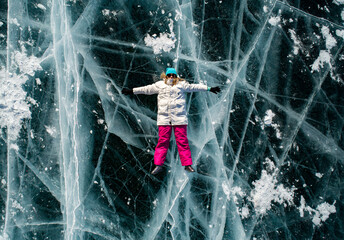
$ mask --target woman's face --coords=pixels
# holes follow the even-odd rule
[[[178,77],[174,74],[167,74],[167,78],[175,78]]]

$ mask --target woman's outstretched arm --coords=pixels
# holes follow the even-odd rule
[[[148,95],[157,94],[159,93],[159,89],[156,84],[156,83],[153,84],[141,87],[133,88],[134,89],[124,88],[122,90],[122,94],[128,95],[135,94],[143,94]]]

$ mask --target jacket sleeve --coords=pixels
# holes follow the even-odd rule
[[[191,84],[185,81],[184,83],[183,81],[183,88],[185,92],[192,92],[207,91],[208,89],[208,87],[206,85],[202,84]]]
[[[136,94],[143,94],[148,95],[157,94],[159,93],[159,89],[156,83],[153,84],[141,87],[133,88],[133,93]]]

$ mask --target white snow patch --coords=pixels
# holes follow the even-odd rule
[[[222,184],[222,188],[227,197],[228,201],[229,200],[232,198],[234,202],[238,204],[238,196],[242,198],[243,196],[244,198],[245,194],[240,187],[236,186],[230,189],[227,182],[223,182]]]
[[[245,197],[246,194],[245,193],[239,186],[236,186],[230,189],[227,182],[223,182],[222,184],[222,188],[227,197],[228,201],[232,199],[238,206],[239,202],[239,198],[241,198]],[[238,213],[241,217],[243,219],[249,217],[249,213],[250,213],[249,209],[246,205],[241,208],[237,207],[236,209]]]
[[[14,200],[13,199],[12,207],[19,209],[21,212],[24,212],[24,207],[22,207],[20,203],[18,201]]]
[[[46,130],[48,133],[50,135],[55,138],[57,134],[57,132],[56,128],[51,126],[47,126],[45,125]]]
[[[112,101],[115,101],[115,96],[111,89],[112,89],[112,84],[111,83],[107,83],[106,86],[107,93],[109,96],[110,98],[111,96]]]
[[[17,51],[14,54],[14,58],[21,72],[27,74],[31,76],[34,76],[35,71],[42,70],[42,68],[40,65],[40,60],[36,57],[32,55],[33,56],[28,57],[25,52],[21,52]]]
[[[16,151],[19,151],[19,146],[16,144],[10,144],[10,149],[12,149]]]
[[[337,43],[336,39],[332,36],[328,27],[324,26],[321,29],[322,35],[326,42],[326,50],[322,50],[320,51],[319,56],[311,66],[312,69],[311,72],[318,71],[320,71],[320,68],[323,68],[325,63],[328,63],[331,69],[332,65],[331,64],[331,57],[330,50],[337,45]],[[337,36],[338,35],[342,33],[340,31],[336,31]],[[335,77],[332,71],[331,70],[331,75],[334,79]]]
[[[334,0],[333,3],[339,5],[344,4],[344,0]]]
[[[324,26],[323,26],[321,30],[321,31],[326,42],[326,47],[329,51],[330,50],[334,47],[335,47],[337,43],[336,39],[332,36],[328,27]]]
[[[9,19],[9,21],[10,24],[16,24],[14,25],[20,26],[19,22],[18,22],[17,18],[13,18]]]
[[[326,202],[322,203],[315,208],[317,209],[314,209],[308,206],[306,206],[306,204],[305,200],[303,196],[301,196],[300,207],[298,208],[300,213],[300,217],[304,217],[304,212],[306,211],[313,215],[312,221],[315,226],[321,226],[323,222],[324,222],[328,219],[330,214],[333,213],[337,212],[335,206],[336,200],[332,205]]]
[[[291,39],[293,40],[294,44],[293,48],[293,52],[296,56],[299,52],[300,47],[301,49],[301,41],[298,39],[295,31],[291,29],[289,29],[289,33],[291,34]]]
[[[155,207],[156,207],[158,202],[158,199],[156,199],[152,202],[154,206]]]
[[[236,186],[232,188],[231,192],[235,203],[238,203],[238,196],[242,198],[243,196],[244,198],[245,194],[240,187]]]
[[[265,112],[264,120],[264,124],[268,126],[270,126],[272,124],[272,120],[275,115],[272,111],[273,110],[269,109]]]
[[[271,126],[276,132],[276,136],[279,140],[280,139],[282,138],[282,134],[279,128],[280,128],[280,125],[276,124],[278,123],[273,123],[273,119],[275,116],[271,109],[268,109],[265,113],[265,115],[263,119],[264,125],[261,126],[262,129],[264,129],[264,126]]]
[[[267,157],[268,158],[265,158],[264,166],[265,165],[266,165],[266,169],[271,172],[275,169],[275,165],[274,162]]]
[[[0,77],[2,80],[0,83],[0,127],[7,127],[8,131],[8,136],[10,140],[16,139],[19,134],[21,127],[21,121],[24,119],[31,118],[31,113],[29,107],[29,105],[26,101],[26,93],[21,86],[28,80],[27,76],[18,76],[15,74],[6,77],[7,73],[3,70],[0,70]]]
[[[28,97],[26,98],[28,102],[32,105],[38,106],[38,104],[36,100],[30,97]]]
[[[38,78],[34,79],[36,80],[36,84],[39,85],[41,85],[42,84],[40,79]]]
[[[239,208],[239,213],[242,219],[249,217],[250,212],[248,207],[246,206],[242,207],[240,210]]]
[[[276,138],[281,139],[282,139],[282,134],[279,128],[281,126],[277,124],[272,124],[271,126],[275,129],[276,133]]]
[[[29,77],[34,75],[35,71],[42,70],[38,59],[34,56],[29,57],[23,52],[16,51],[12,57],[16,61],[13,61],[13,65],[17,65],[20,70],[16,73],[11,73],[7,72],[3,69],[0,70],[0,90],[0,127],[7,127],[8,133],[8,138],[11,140],[15,140],[19,134],[21,128],[21,124],[22,120],[31,118],[31,114],[30,109],[29,102],[36,104],[35,100],[26,96],[27,94],[24,90],[22,86],[25,84]]]
[[[4,23],[0,21],[0,27],[3,26]]]
[[[146,46],[154,48],[153,49],[154,54],[160,54],[161,52],[162,51],[169,52],[173,49],[175,48],[175,41],[176,43],[175,35],[173,31],[173,20],[170,20],[169,28],[171,33],[160,33],[159,37],[158,38],[156,34],[153,34],[151,37],[148,33],[147,35],[144,39]]]
[[[112,11],[108,9],[103,9],[102,12],[103,16],[104,16],[108,19],[117,19],[117,14],[118,16],[121,12],[122,11],[118,11],[118,12],[114,10]]]
[[[276,17],[271,17],[268,22],[272,25],[275,26],[279,24],[281,20],[282,19],[278,16]]]
[[[30,130],[30,135],[31,139],[34,139],[35,138],[34,133],[34,131],[32,130]]]
[[[228,182],[223,182],[222,184],[222,188],[227,197],[227,199],[230,199],[230,192],[229,187],[227,183]]]
[[[330,214],[336,212],[335,206],[334,205],[335,203],[332,205],[326,202],[322,203],[323,204],[318,205],[315,211],[315,216],[314,216],[312,221],[315,225],[319,226],[328,219]]]
[[[2,235],[0,235],[0,240],[6,240],[10,239],[7,233],[2,233]]]
[[[110,14],[110,10],[108,9],[104,9],[103,8],[102,13],[104,16],[109,16]]]
[[[304,211],[307,210],[307,209],[304,197],[302,196],[301,195],[300,207],[298,208],[300,213],[300,217],[304,217]]]
[[[251,191],[249,200],[253,203],[255,210],[258,215],[265,215],[267,211],[271,209],[273,202],[286,205],[287,204],[291,205],[293,202],[294,193],[295,189],[293,188],[287,188],[282,185],[284,184],[278,184],[277,176],[277,172],[274,168],[274,172],[270,174],[266,170],[262,170],[261,178],[253,183],[254,189]]]
[[[37,3],[37,7],[45,11],[46,9],[47,8],[43,5],[39,3],[38,5]]]
[[[324,175],[320,173],[316,173],[315,176],[319,178],[322,178],[323,176]]]
[[[175,21],[177,21],[180,19],[181,21],[183,18],[183,16],[181,12],[177,10],[174,11],[176,12]]]
[[[266,14],[268,11],[268,7],[266,5],[263,7],[263,10]]]
[[[339,38],[340,37],[344,39],[344,30],[336,30],[336,34]],[[344,20],[344,19],[343,18],[343,20]]]
[[[319,56],[311,66],[312,70],[311,69],[312,74],[314,71],[320,71],[320,68],[323,68],[325,63],[329,64],[331,68],[331,65],[332,67],[330,60],[331,60],[331,56],[329,52],[326,50],[321,50]]]

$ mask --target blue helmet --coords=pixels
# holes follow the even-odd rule
[[[170,74],[174,74],[177,75],[177,73],[175,69],[173,68],[167,68],[166,71],[166,75]]]

